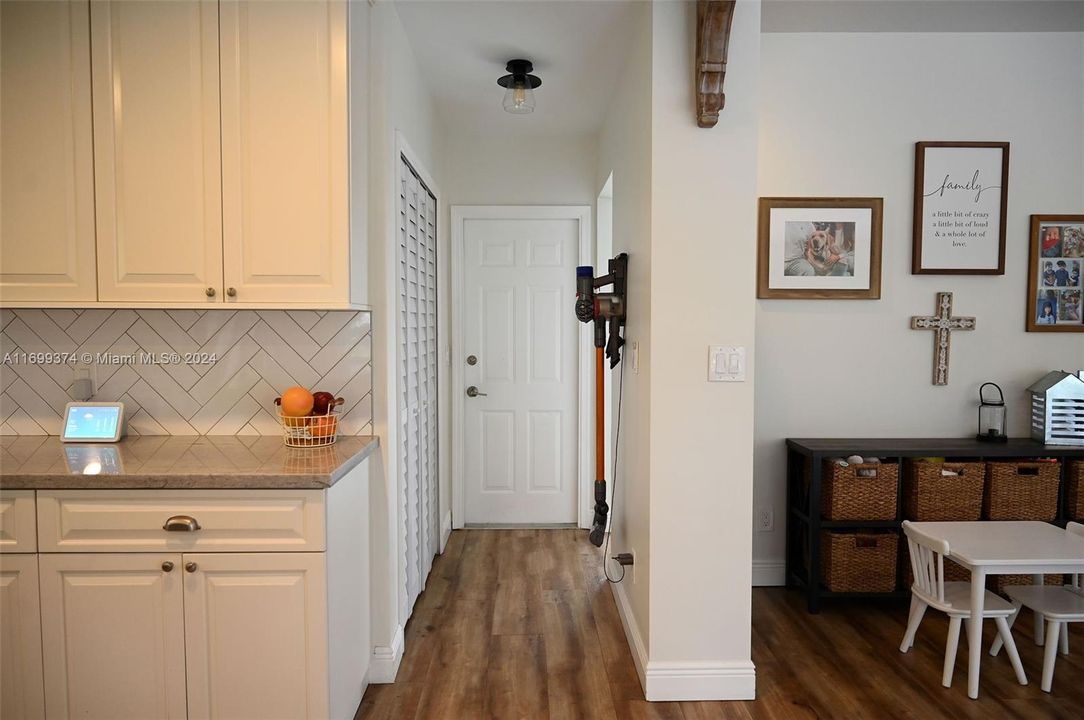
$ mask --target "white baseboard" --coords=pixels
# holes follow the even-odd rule
[[[647,648],[631,609],[623,584],[618,583],[611,586],[625,632],[646,699],[650,701],[687,701],[748,700],[755,699],[755,667],[751,661],[739,662],[662,662],[649,660]]]
[[[452,515],[450,510],[445,515],[442,521],[441,526],[440,553],[443,554],[452,530]]]
[[[765,560],[753,560],[752,565],[752,584],[754,587],[761,586],[786,586],[785,567],[785,562],[781,561]]]
[[[645,690],[646,699],[650,701],[700,701],[755,700],[755,668],[752,662],[694,662],[690,663],[653,661],[648,663],[646,672],[647,682]]]
[[[374,647],[368,674],[368,682],[372,684],[385,684],[394,682],[404,653],[404,629],[403,625],[397,625],[393,638],[391,646],[378,646]]]

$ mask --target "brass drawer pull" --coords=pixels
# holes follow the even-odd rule
[[[194,573],[198,568],[197,563],[193,562],[187,562],[185,565],[186,572],[190,573]]]
[[[174,567],[174,563],[170,561],[164,561],[161,566],[162,572],[168,573],[172,571]]]
[[[201,527],[194,517],[183,515],[177,515],[169,518],[163,526],[163,530],[174,532],[192,532],[200,530]]]

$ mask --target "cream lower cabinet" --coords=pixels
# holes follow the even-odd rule
[[[193,720],[212,719],[324,718],[328,716],[327,677],[327,615],[324,554],[316,553],[222,554],[185,554],[184,628],[187,663],[188,717]]]
[[[327,718],[325,681],[327,665],[324,555],[320,553],[120,554],[42,554],[41,559],[41,599],[47,716],[50,720],[72,718],[119,720],[222,718]]]
[[[328,489],[234,490],[0,490],[0,720],[304,720],[352,720],[364,693],[372,650],[370,634],[368,461],[363,460]]]
[[[186,717],[184,621],[181,554],[134,553],[130,554],[46,554],[40,555],[43,659],[47,718],[54,720],[73,718],[108,720],[160,718],[182,720]]]
[[[38,584],[38,557],[33,554],[0,554],[0,719],[38,720],[44,717],[41,632]]]

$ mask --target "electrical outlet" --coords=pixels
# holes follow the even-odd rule
[[[767,507],[761,507],[758,511],[758,531],[763,532],[769,532],[774,531],[774,509]]]
[[[632,360],[632,367],[634,374],[639,374],[639,353],[638,342],[634,341],[631,344],[630,353]]]

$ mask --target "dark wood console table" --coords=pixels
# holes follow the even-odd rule
[[[821,518],[822,469],[824,460],[854,454],[902,463],[904,458],[941,457],[958,461],[980,461],[1002,459],[1054,458],[1084,458],[1084,447],[1049,446],[1030,439],[1011,439],[1005,444],[985,443],[970,439],[787,439],[787,494],[786,581],[788,585],[802,588],[806,595],[809,613],[818,613],[823,597],[909,597],[911,591],[902,589],[886,593],[859,593],[833,592],[824,587],[821,580],[821,530],[900,529],[903,517],[903,467],[897,489],[898,505],[896,520],[879,521],[832,521]],[[1067,465],[1063,464],[1056,522],[1063,527],[1067,521],[1065,510],[1066,505]],[[804,473],[808,462],[810,468],[808,499],[805,498]],[[809,560],[808,571],[803,556],[807,547]]]

